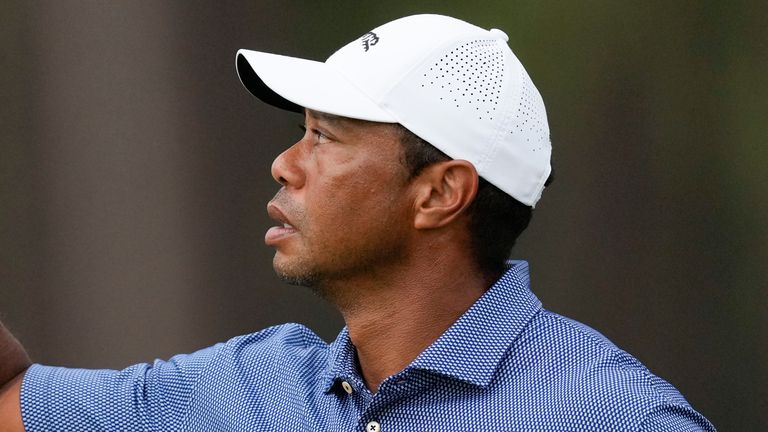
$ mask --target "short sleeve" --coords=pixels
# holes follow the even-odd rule
[[[657,408],[648,416],[642,424],[639,430],[642,432],[716,432],[714,426],[703,416],[687,405],[665,405]]]
[[[223,345],[217,345],[191,354],[174,356],[168,361],[157,360],[152,364],[138,364],[122,370],[90,370],[34,365],[26,372],[21,389],[21,407],[24,426],[28,432],[47,431],[166,431],[177,430],[186,415],[200,376],[212,361]]]

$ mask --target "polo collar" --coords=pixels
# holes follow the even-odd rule
[[[358,374],[356,364],[356,350],[350,339],[346,325],[339,334],[336,339],[329,347],[328,361],[322,377],[323,380],[322,385],[323,389],[326,393],[330,391],[333,386],[338,380],[356,378],[361,381]]]
[[[532,318],[541,308],[541,303],[530,290],[529,267],[527,261],[509,261],[502,277],[429,347],[416,358],[406,369],[419,369],[446,376],[483,387],[489,384],[508,349]],[[330,346],[328,362],[323,379],[324,390],[329,391],[337,379],[358,378],[355,349],[349,337],[346,326]]]

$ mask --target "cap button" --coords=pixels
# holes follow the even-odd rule
[[[509,38],[507,34],[503,31],[499,29],[494,28],[490,30],[490,34],[491,33],[497,37],[503,38],[502,39],[506,42],[508,42]]]

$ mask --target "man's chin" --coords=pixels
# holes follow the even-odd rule
[[[276,272],[280,280],[290,285],[307,287],[311,288],[316,286],[317,282],[316,278],[310,275],[297,275],[279,272]]]
[[[276,253],[276,255],[273,261],[273,268],[279,279],[284,282],[291,285],[309,287],[311,288],[316,286],[318,281],[318,277],[317,273],[310,270],[299,265],[292,266],[287,263],[281,261]]]

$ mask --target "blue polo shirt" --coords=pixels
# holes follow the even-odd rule
[[[28,431],[356,431],[360,432],[453,431],[715,431],[714,427],[690,406],[673,386],[648,371],[642,364],[589,327],[545,310],[530,290],[527,262],[518,261],[449,329],[405,369],[385,380],[376,394],[369,393],[356,367],[355,350],[345,328],[330,346],[301,324],[286,324],[236,338],[192,354],[175,356],[169,360],[132,366],[121,371],[73,369],[33,365],[24,376],[21,398],[23,422]]]

